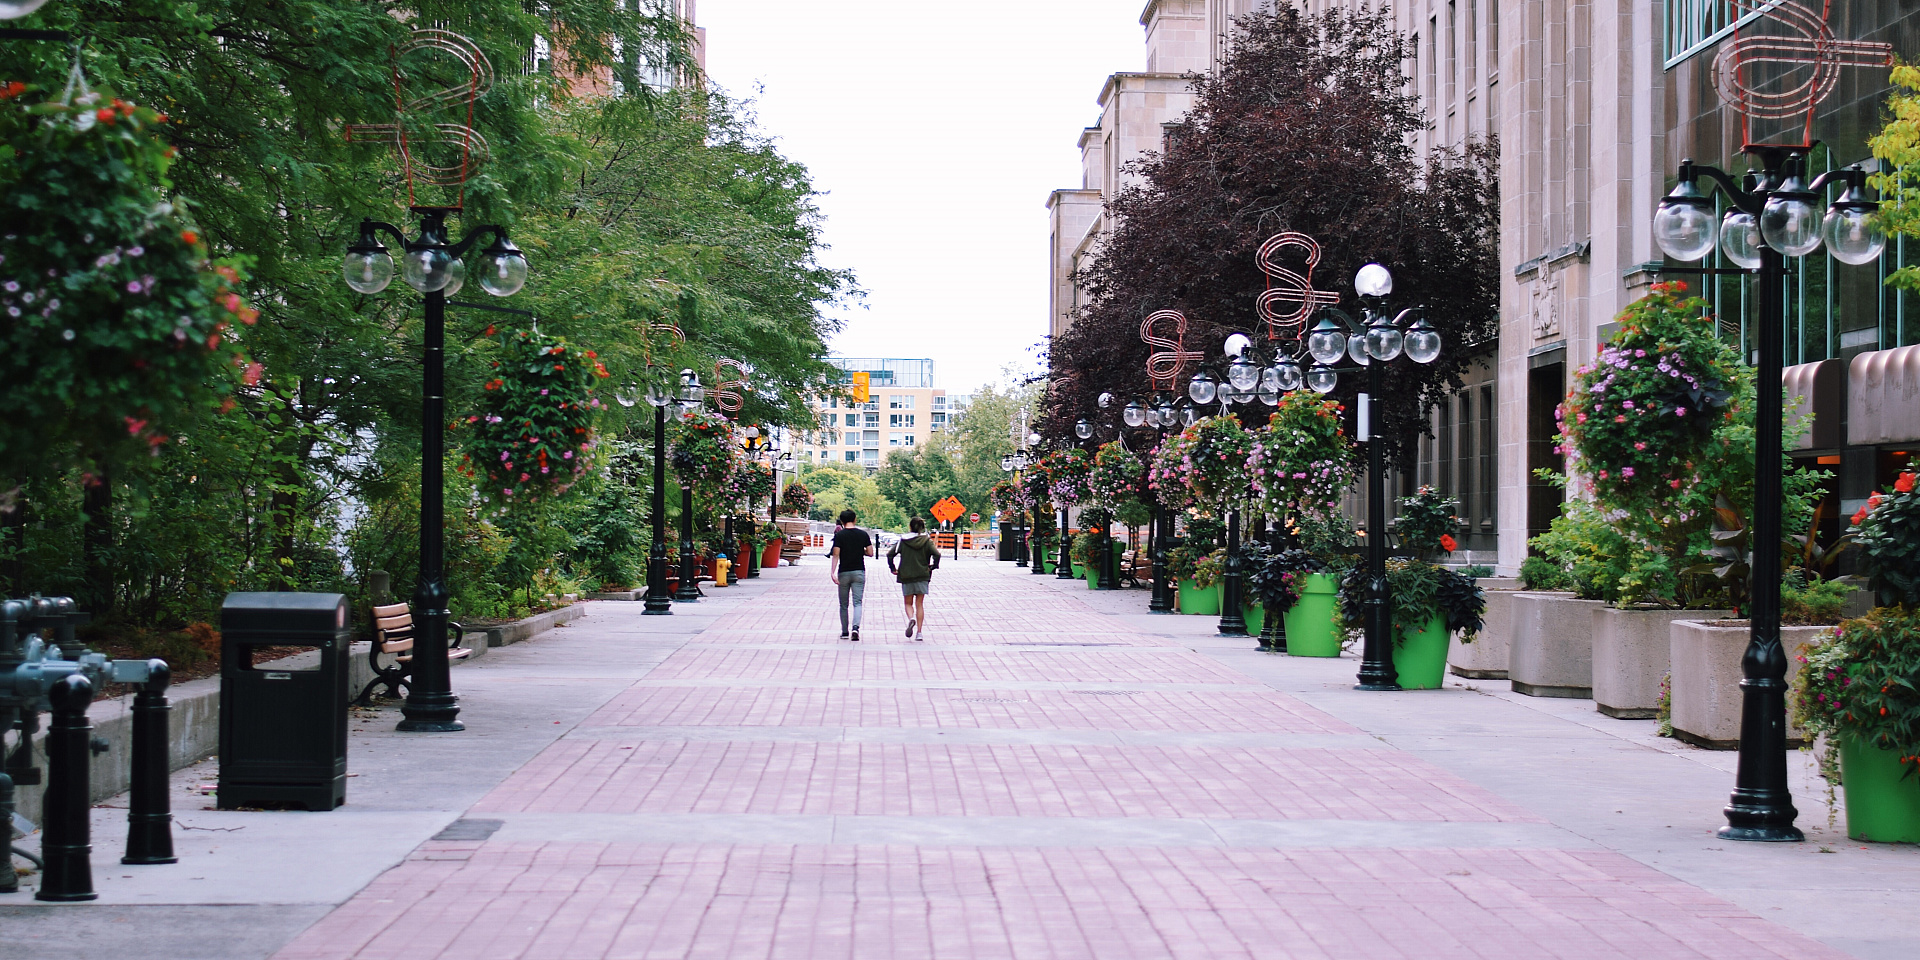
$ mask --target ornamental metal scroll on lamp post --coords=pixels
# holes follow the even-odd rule
[[[1307,352],[1317,361],[1301,378],[1309,388],[1324,395],[1337,387],[1338,371],[1333,365],[1346,355],[1367,369],[1367,391],[1359,395],[1357,440],[1368,445],[1367,590],[1365,604],[1363,660],[1356,689],[1371,691],[1401,690],[1392,660],[1393,646],[1390,589],[1386,572],[1385,450],[1380,441],[1381,423],[1380,405],[1371,401],[1381,395],[1383,367],[1403,355],[1419,365],[1433,362],[1441,352],[1441,335],[1422,318],[1406,324],[1414,310],[1407,309],[1390,318],[1381,308],[1392,291],[1392,274],[1382,265],[1370,262],[1356,273],[1354,284],[1367,322],[1364,326],[1336,307],[1320,307],[1320,319],[1306,339]],[[1334,316],[1346,322],[1344,332]]]
[[[1662,272],[1751,275],[1757,279],[1755,469],[1750,598],[1750,639],[1742,660],[1742,719],[1736,782],[1719,836],[1731,840],[1802,841],[1787,779],[1785,701],[1787,660],[1780,639],[1783,356],[1785,257],[1815,254],[1823,244],[1835,259],[1852,266],[1872,263],[1884,250],[1885,238],[1869,222],[1879,203],[1864,198],[1865,174],[1858,166],[1821,175],[1810,183],[1803,181],[1807,148],[1748,144],[1744,151],[1759,161],[1760,169],[1747,175],[1744,189],[1724,170],[1686,160],[1679,166],[1677,186],[1662,200],[1653,222],[1654,239],[1668,256],[1679,261],[1697,261],[1718,249],[1740,269],[1663,268]],[[1709,198],[1696,187],[1701,177],[1720,187],[1733,207],[1717,222]],[[1847,187],[1821,218],[1815,205],[1820,190],[1836,182]]]
[[[421,218],[418,239],[408,240],[394,224],[363,219],[357,239],[349,247],[342,266],[344,282],[357,293],[376,294],[389,287],[396,264],[378,234],[386,233],[405,249],[399,270],[406,285],[425,295],[422,428],[421,533],[419,577],[412,601],[422,636],[429,640],[416,646],[400,732],[448,732],[462,730],[457,697],[451,692],[447,645],[449,592],[444,570],[444,427],[445,308],[448,296],[461,290],[467,274],[462,256],[484,235],[494,239],[483,251],[478,281],[487,293],[504,298],[520,291],[528,279],[528,262],[500,225],[478,225],[457,243],[449,243],[446,219],[460,207],[413,206],[410,210]]]

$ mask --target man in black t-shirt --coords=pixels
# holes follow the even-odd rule
[[[872,537],[865,531],[853,525],[858,518],[852,509],[841,511],[838,519],[839,527],[834,536],[829,558],[829,577],[837,587],[842,628],[840,638],[858,642],[864,601],[865,579],[864,558],[875,555]],[[851,618],[849,622],[849,604],[851,600]]]

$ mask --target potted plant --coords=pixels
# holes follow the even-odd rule
[[[1264,618],[1260,649],[1310,657],[1338,657],[1341,651],[1341,633],[1333,622],[1337,604],[1337,580],[1328,574],[1329,564],[1311,551],[1297,547],[1256,553],[1250,558],[1249,593],[1257,598],[1270,622]],[[1268,622],[1275,623],[1275,629],[1265,629]]]
[[[1808,732],[1825,739],[1821,768],[1830,785],[1838,781],[1844,793],[1849,835],[1855,839],[1920,843],[1920,550],[1920,495],[1915,489],[1920,460],[1899,475],[1890,494],[1875,493],[1853,519],[1860,567],[1879,606],[1864,617],[1842,623],[1828,640],[1808,647],[1793,689],[1794,712]]]
[[[1705,749],[1733,750],[1739,747],[1743,706],[1741,662],[1750,641],[1751,623],[1745,619],[1707,620],[1680,619],[1672,623],[1667,723],[1674,738]],[[1801,669],[1806,648],[1829,637],[1841,619],[1840,613],[1855,589],[1850,581],[1809,578],[1804,570],[1796,569],[1789,574],[1782,586],[1780,642],[1788,659],[1787,681],[1793,682]],[[1804,743],[1808,735],[1798,725],[1789,728],[1789,744]]]
[[[769,569],[778,567],[784,545],[784,533],[778,525],[772,522],[768,522],[760,527],[760,535],[763,543],[761,565]]]
[[[1440,566],[1417,559],[1393,559],[1387,565],[1394,646],[1393,659],[1400,686],[1407,689],[1434,689],[1443,685],[1449,637],[1459,632],[1463,643],[1472,643],[1484,623],[1485,600],[1474,580]],[[1339,603],[1343,619],[1350,624],[1364,623],[1368,574],[1365,565],[1355,564],[1341,577]]]

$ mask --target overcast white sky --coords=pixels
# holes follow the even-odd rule
[[[843,311],[846,326],[831,344],[836,356],[933,357],[938,386],[961,393],[993,380],[1009,362],[1037,370],[1035,347],[1047,333],[1046,197],[1052,189],[1080,186],[1077,136],[1099,118],[1095,99],[1107,74],[1145,69],[1140,0],[1040,0],[995,4],[893,0],[700,0],[697,17],[708,32],[707,67],[711,79],[736,97],[757,94],[759,123],[787,155],[810,168],[826,218],[827,264],[853,269],[868,295],[865,305]]]

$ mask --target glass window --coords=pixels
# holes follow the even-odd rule
[[[878,427],[880,424],[880,416],[878,413],[870,412],[865,414],[864,426],[871,427]]]
[[[845,452],[845,461],[850,462],[858,462],[860,456],[860,452],[856,450],[849,450]]]
[[[906,427],[912,427],[916,426],[916,414],[906,414],[901,417],[903,417],[903,425]]]

